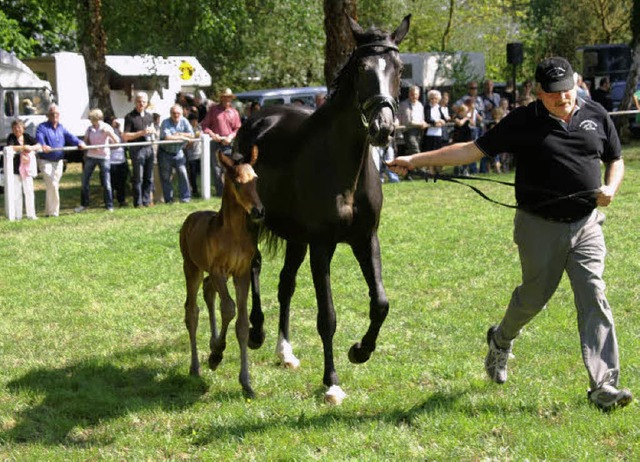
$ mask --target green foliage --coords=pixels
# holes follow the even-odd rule
[[[637,401],[619,412],[603,414],[587,404],[585,391],[588,380],[581,358],[570,282],[565,278],[547,308],[530,323],[516,342],[508,382],[501,387],[487,381],[483,369],[486,327],[499,320],[512,290],[520,278],[517,250],[512,241],[512,211],[484,201],[468,189],[449,183],[406,182],[383,185],[385,199],[380,226],[383,275],[391,307],[374,354],[366,364],[349,364],[346,351],[363,335],[369,322],[367,288],[349,247],[339,245],[332,264],[332,290],[338,318],[334,340],[337,371],[348,397],[340,408],[322,404],[322,346],[316,330],[316,304],[308,261],[301,267],[292,306],[292,343],[303,365],[295,372],[279,367],[273,351],[277,334],[277,286],[283,255],[265,256],[261,280],[267,340],[263,348],[248,353],[256,399],[244,401],[238,384],[239,350],[231,327],[223,362],[215,372],[205,369],[201,378],[188,377],[189,345],[183,319],[184,287],[177,233],[188,212],[219,208],[219,199],[143,209],[124,208],[109,214],[102,210],[99,180],[94,174],[91,200],[96,207],[81,215],[71,212],[79,201],[80,165],[71,164],[62,179],[62,217],[16,222],[0,221],[0,307],[0,459],[25,461],[136,460],[334,460],[338,461],[435,460],[631,460],[640,450]],[[640,192],[640,147],[625,148],[626,182],[607,212],[607,292],[614,314],[621,354],[622,383],[638,395],[640,388],[639,252],[636,233],[640,223],[637,205]],[[202,309],[198,342],[204,366],[208,349],[208,314]],[[493,197],[511,203],[514,191],[502,185],[481,185]],[[43,183],[37,179],[37,210],[43,207]]]
[[[195,55],[214,77],[214,88],[231,86],[236,90],[280,86],[298,86],[324,83],[324,15],[321,0],[195,0],[187,2],[161,2],[157,0],[103,0],[103,21],[107,36],[108,54]],[[631,38],[629,19],[632,14],[632,0],[570,0],[559,2],[552,0],[448,0],[358,0],[357,5],[358,18],[364,27],[373,25],[387,29],[394,28],[406,14],[412,13],[412,27],[401,49],[406,52],[473,51],[484,53],[488,77],[498,81],[510,80],[512,71],[506,62],[506,43],[518,41],[524,44],[525,63],[518,68],[518,80],[531,77],[536,63],[541,57],[552,54],[564,55],[572,59],[577,46],[596,43],[629,43]],[[68,0],[0,0],[0,47],[14,51],[21,57],[62,50],[77,51],[76,1]],[[447,29],[451,7],[453,11],[451,28]]]

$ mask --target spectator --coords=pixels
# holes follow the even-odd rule
[[[148,207],[151,203],[153,191],[153,183],[154,151],[152,145],[144,145],[140,146],[131,146],[129,150],[133,168],[132,184],[134,204],[136,208],[141,206]],[[148,103],[148,95],[144,92],[137,92],[135,100],[135,108],[125,116],[124,123],[124,131],[122,135],[123,141],[128,142],[140,142],[151,141],[156,132],[153,122],[153,117],[151,113],[147,111]]]
[[[463,104],[455,108],[456,113],[453,120],[454,124],[452,135],[452,143],[458,143],[472,141],[473,137],[470,122],[470,116],[467,105]],[[469,175],[469,165],[455,166],[454,171],[455,174],[459,174],[467,176]]]
[[[23,206],[23,194],[26,214],[27,219],[36,220],[34,187],[33,183],[33,179],[37,174],[37,168],[35,152],[40,151],[41,147],[36,140],[32,136],[25,132],[24,121],[17,119],[12,122],[12,132],[8,137],[6,142],[7,146],[13,146],[15,153],[13,161],[15,212],[15,217],[18,221],[22,218]]]
[[[325,105],[327,95],[325,95],[327,94],[323,92],[321,93],[317,93],[314,98],[315,100],[315,107],[316,109],[320,108],[324,103]]]
[[[227,88],[219,95],[219,104],[210,106],[206,116],[201,125],[204,133],[208,134],[212,138],[211,145],[211,160],[212,170],[216,195],[221,197],[223,188],[222,170],[217,161],[216,151],[220,150],[224,156],[232,156],[232,144],[237,132],[241,125],[240,116],[238,112],[232,105],[232,100],[236,98],[231,89]]]
[[[101,183],[104,191],[103,195],[104,199],[105,207],[109,212],[113,212],[113,199],[110,174],[110,152],[108,147],[98,147],[89,149],[85,155],[82,179],[81,200],[81,205],[74,210],[78,213],[85,211],[89,207],[90,199],[90,180],[95,167],[99,166]],[[103,121],[103,112],[99,109],[92,109],[89,113],[89,119],[92,125],[87,129],[84,139],[92,146],[98,146],[108,144],[108,140],[115,144],[119,142],[111,126]]]
[[[164,203],[164,199],[159,165],[158,156],[158,145],[154,143],[152,146],[154,159],[153,166],[153,188],[151,196],[153,203]],[[154,141],[157,140],[160,132],[161,116],[159,113],[153,112],[153,126],[155,130],[155,133],[151,135],[150,139]],[[183,105],[183,112],[185,111],[185,107]]]
[[[205,118],[207,111],[208,101],[205,94],[202,90],[196,90],[194,97],[194,105],[197,109],[198,119],[199,124]]]
[[[611,87],[609,79],[606,77],[604,77],[600,80],[598,88],[593,91],[592,95],[592,99],[600,104],[609,112],[613,112],[613,102],[610,95],[610,91]]]
[[[441,111],[447,123],[442,129],[443,133],[442,140],[443,138],[443,144],[448,144],[451,140],[451,128],[449,122],[451,122],[451,116],[449,106],[450,100],[450,96],[448,92],[444,91],[441,93],[442,99],[441,97],[440,105]]]
[[[576,87],[577,92],[577,96],[584,100],[591,98],[590,94],[590,90],[588,85],[583,79],[582,75],[576,72],[574,75],[574,79]]]
[[[400,103],[398,116],[400,125],[404,127],[403,135],[404,143],[404,151],[401,155],[409,155],[420,152],[422,138],[424,131],[428,126],[425,120],[424,109],[423,104],[419,101],[420,93],[420,88],[417,86],[413,86],[409,89],[408,98]],[[405,180],[411,180],[411,176],[407,174]]]
[[[59,149],[65,146],[77,146],[81,149],[85,149],[86,145],[59,123],[60,116],[60,112],[56,104],[51,104],[47,113],[47,121],[40,124],[37,129],[36,134],[36,140],[42,147],[42,152],[39,161],[39,168],[42,173],[46,189],[45,202],[45,216],[52,217],[58,217],[60,209],[59,186],[63,173],[64,155],[64,151]]]
[[[166,144],[159,145],[158,154],[158,158],[164,201],[167,205],[172,203],[174,194],[171,179],[172,170],[175,170],[178,181],[180,200],[182,202],[189,202],[191,198],[187,168],[187,159],[183,149],[186,143],[192,140],[194,134],[191,125],[183,115],[182,107],[178,104],[176,104],[170,108],[170,117],[162,121],[160,128],[160,139],[164,141],[169,140],[181,141],[176,143]]]
[[[443,144],[443,128],[446,124],[446,120],[441,108],[440,103],[442,96],[438,90],[432,89],[427,93],[428,105],[425,109],[425,118],[428,128],[426,129],[422,144],[423,151],[429,151],[439,149]],[[434,173],[435,169],[429,169],[430,173]]]
[[[497,93],[494,92],[494,85],[493,81],[488,79],[483,83],[484,90],[481,96],[483,100],[485,122],[489,123],[493,121],[492,116],[492,110],[500,105],[501,96]]]
[[[476,141],[453,145],[440,150],[397,159],[390,164],[397,172],[416,167],[463,164],[486,155],[494,155],[508,150],[517,158],[516,195],[518,206],[514,221],[514,237],[519,250],[522,282],[513,292],[508,306],[500,324],[489,327],[487,334],[488,351],[485,361],[485,370],[492,381],[501,384],[507,381],[507,366],[513,343],[522,330],[546,305],[556,290],[564,273],[568,274],[574,295],[582,357],[587,372],[590,389],[587,394],[588,401],[606,411],[629,404],[632,400],[631,391],[619,388],[620,367],[616,332],[611,309],[607,300],[603,278],[606,249],[602,227],[605,217],[598,207],[605,207],[611,204],[623,180],[624,168],[619,137],[612,120],[601,106],[590,101],[577,101],[577,91],[571,66],[564,58],[557,57],[544,59],[537,65],[538,99],[536,103],[514,110],[490,131]],[[590,193],[589,200],[575,200],[578,193]],[[605,167],[603,176],[601,162]]]
[[[482,120],[484,116],[484,102],[482,97],[478,93],[478,85],[476,81],[471,81],[468,85],[468,93],[457,101],[456,100],[455,106],[459,106],[463,104],[467,104],[468,106],[473,107]],[[471,103],[467,102],[470,98]]]
[[[190,141],[185,148],[185,154],[187,158],[187,169],[190,187],[191,187],[191,197],[199,197],[200,193],[198,189],[198,179],[201,174],[201,159],[203,147],[201,141]],[[201,128],[198,122],[198,118],[197,114],[189,114],[188,119],[194,133],[194,138],[200,138],[201,134]]]
[[[129,167],[126,156],[125,149],[123,146],[119,146],[110,148],[110,173],[112,192],[113,196],[117,200],[120,207],[126,206],[126,184],[129,174]],[[118,139],[118,143],[122,142],[122,135],[120,129],[120,122],[114,117],[111,121],[111,125],[114,131],[114,135]]]

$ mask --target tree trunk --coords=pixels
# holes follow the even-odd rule
[[[327,87],[330,87],[336,77],[338,72],[346,62],[355,45],[355,44],[347,17],[347,15],[357,20],[357,0],[324,0],[324,12],[325,16],[324,25],[326,36],[325,57],[324,74]]]
[[[80,0],[77,6],[77,19],[79,30],[79,47],[85,61],[89,89],[90,107],[102,109],[105,118],[114,115],[110,97],[110,89],[108,79],[108,70],[106,65],[107,37],[102,24],[102,0]]]

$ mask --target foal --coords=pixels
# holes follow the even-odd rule
[[[221,361],[226,344],[226,336],[228,325],[235,316],[235,304],[227,288],[227,279],[232,275],[235,288],[238,311],[236,326],[236,335],[240,346],[241,368],[239,379],[246,397],[252,397],[254,393],[250,384],[247,350],[249,334],[249,323],[247,303],[250,280],[251,262],[257,251],[256,231],[252,227],[252,222],[260,222],[264,216],[264,209],[256,190],[257,176],[253,168],[258,156],[258,148],[253,147],[250,163],[237,163],[218,152],[217,157],[224,170],[224,187],[220,212],[200,211],[192,213],[187,217],[180,231],[180,246],[183,258],[183,267],[186,281],[185,322],[189,334],[191,349],[190,375],[200,375],[200,369],[196,341],[199,309],[196,302],[204,271],[208,273],[203,284],[204,298],[208,308],[211,332],[209,366],[214,371]],[[221,330],[218,336],[215,315],[215,293],[220,294]]]

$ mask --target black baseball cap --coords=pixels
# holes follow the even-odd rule
[[[574,76],[574,72],[571,66],[567,60],[561,57],[553,57],[545,59],[539,63],[536,69],[535,78],[545,92],[556,92],[567,91],[573,89],[575,85]]]

